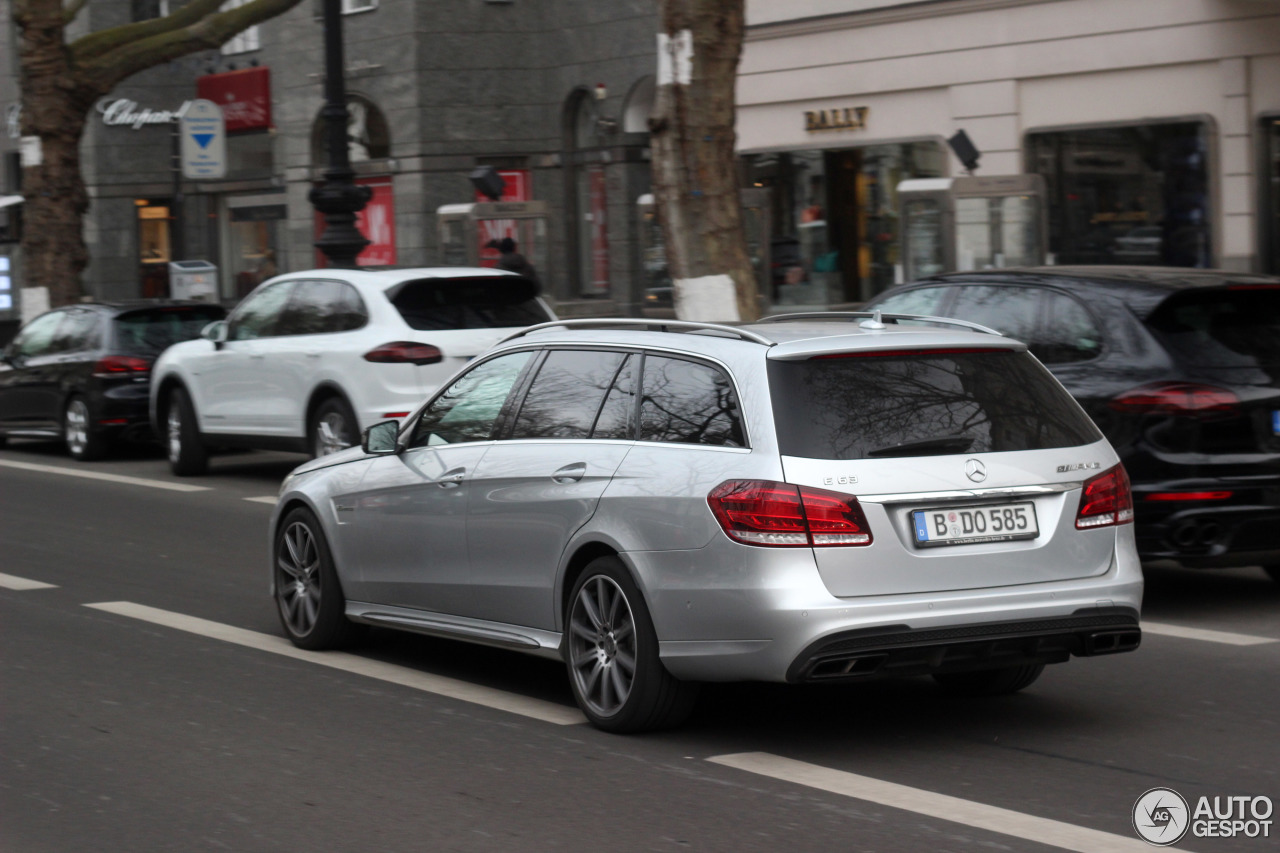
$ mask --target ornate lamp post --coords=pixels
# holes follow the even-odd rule
[[[309,198],[314,207],[325,216],[325,229],[317,245],[333,267],[350,268],[356,266],[356,258],[369,242],[355,226],[357,212],[363,209],[371,196],[370,187],[356,185],[353,180],[355,174],[350,165],[347,134],[348,116],[344,80],[345,66],[342,27],[341,0],[324,0],[325,58],[325,105],[322,111],[328,142],[329,163],[324,175],[325,183],[312,189]]]

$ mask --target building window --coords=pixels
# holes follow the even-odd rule
[[[222,55],[233,55],[258,50],[260,46],[259,27],[254,25],[233,37],[222,46],[221,51]],[[220,11],[226,11],[240,7],[252,1],[250,0],[227,0],[220,6]]]
[[[1044,175],[1048,189],[1050,250],[1058,264],[1130,264],[1199,267],[1212,266],[1208,169],[1208,132],[1203,123],[1185,122],[1036,133],[1027,136],[1029,170]]]
[[[349,161],[354,163],[387,158],[390,154],[390,142],[388,125],[384,114],[376,104],[360,95],[348,94],[347,99],[348,120],[347,131]],[[328,162],[328,131],[323,115],[318,114],[313,124],[312,137],[312,149],[313,163],[324,164]]]
[[[351,14],[366,11],[371,11],[377,8],[378,4],[378,0],[342,0],[341,7],[342,14]]]
[[[132,0],[131,8],[132,14],[132,21],[137,22],[167,16],[170,10],[169,0]]]

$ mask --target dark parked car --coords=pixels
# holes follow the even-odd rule
[[[1280,278],[1206,270],[1142,267],[1043,267],[944,274],[897,287],[868,303],[868,309],[949,317],[980,323],[1024,341],[1083,406],[1118,451],[1132,481],[1138,550],[1145,560],[1171,559],[1189,567],[1263,566],[1280,581]]]
[[[87,303],[64,307],[42,314],[25,325],[0,356],[0,447],[10,436],[64,438],[72,456],[83,461],[103,456],[113,439],[149,437],[150,433],[148,407],[152,364],[164,349],[175,343],[195,338],[206,324],[225,317],[226,311],[219,305],[151,300],[119,303]]]

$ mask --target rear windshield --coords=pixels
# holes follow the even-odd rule
[[[388,292],[388,297],[410,328],[423,331],[486,328],[523,327],[553,319],[536,299],[537,286],[526,279],[511,277],[468,279],[431,279],[405,282]]]
[[[222,319],[226,316],[226,311],[218,305],[201,306],[171,306],[141,309],[118,315],[113,321],[117,349],[121,351],[143,353],[158,353],[176,343],[197,338],[204,327],[211,322]]]
[[[836,460],[1029,450],[1090,444],[1102,438],[1100,432],[1047,370],[1026,353],[1013,351],[966,352],[870,355],[769,362],[770,387],[781,452],[790,456]]]
[[[1280,365],[1280,286],[1243,286],[1179,292],[1165,299],[1145,321],[1180,362],[1201,367],[1246,368]]]

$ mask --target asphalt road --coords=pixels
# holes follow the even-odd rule
[[[1280,587],[1256,568],[1208,573],[1156,568],[1148,572],[1147,633],[1139,652],[1052,666],[1035,686],[1012,698],[965,700],[945,696],[927,679],[827,688],[737,684],[706,689],[694,718],[679,731],[636,737],[607,736],[580,721],[561,665],[510,653],[381,631],[350,655],[294,653],[283,640],[267,592],[266,525],[279,480],[301,457],[260,453],[216,457],[209,477],[178,481],[154,453],[80,466],[51,444],[12,442],[0,462],[0,851],[546,851],[553,850],[860,851],[1143,850],[1130,823],[1134,801],[1147,789],[1167,785],[1185,796],[1280,795]],[[1208,852],[1275,850],[1275,825],[1270,839],[1186,838],[1175,848]],[[149,481],[84,478],[83,473]],[[175,492],[162,484],[206,487]]]

